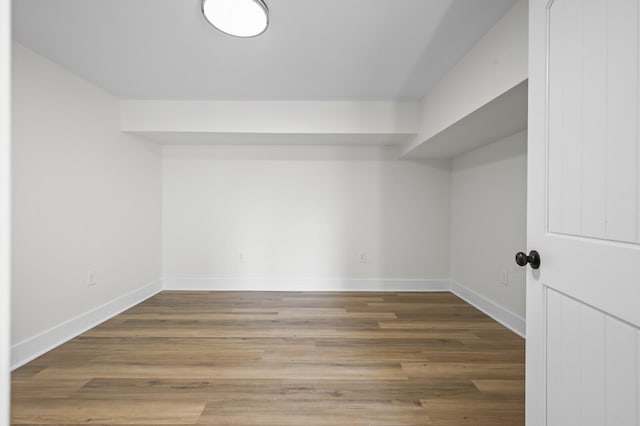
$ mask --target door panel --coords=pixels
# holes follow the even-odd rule
[[[580,379],[581,365],[573,360],[579,359],[580,349],[580,323],[571,320],[579,316],[580,305],[576,302],[562,297],[552,291],[547,296],[547,314],[548,320],[547,337],[549,350],[547,355],[548,371],[554,373],[549,375],[548,414],[549,424],[566,425],[571,424],[576,412],[580,412],[581,394],[580,390],[581,386]]]
[[[607,132],[606,147],[607,169],[607,239],[638,242],[637,233],[637,148],[638,144],[637,131],[638,116],[637,112],[638,94],[638,2],[634,0],[611,0],[607,2],[607,14],[600,19],[607,17],[607,101],[606,126]]]
[[[550,99],[549,104],[549,134],[550,166],[549,207],[550,229],[555,232],[576,235],[581,235],[582,188],[581,183],[581,158],[573,154],[581,149],[580,130],[582,123],[581,105],[582,101],[582,50],[581,46],[582,22],[580,16],[581,0],[556,0],[553,5],[553,12],[550,16],[550,36],[553,44],[550,53],[550,67],[554,69],[549,74]]]
[[[638,152],[638,2],[634,0],[553,0],[548,9],[548,35],[549,41],[548,64],[548,215],[550,232],[618,241],[638,243]]]
[[[606,391],[607,425],[636,426],[636,408],[637,396],[636,381],[637,359],[635,352],[637,330],[610,317],[606,317],[605,323],[606,373]]]
[[[547,368],[548,384],[547,425],[594,425],[637,426],[636,407],[638,399],[637,381],[639,364],[636,349],[640,335],[637,329],[596,309],[551,289],[547,289]]]
[[[581,343],[581,381],[582,399],[590,403],[581,405],[581,414],[582,424],[586,426],[601,426],[606,424],[606,408],[605,403],[606,399],[605,338],[605,314],[594,309],[581,309],[581,331],[580,335]]]
[[[640,332],[636,331],[636,371],[637,379],[636,383],[637,395],[636,394],[637,402],[636,400],[637,420],[638,426],[640,426]]]
[[[606,140],[606,127],[601,124],[602,117],[605,117],[607,108],[606,85],[607,68],[606,63],[607,35],[607,20],[601,18],[607,14],[607,6],[606,1],[598,0],[584,0],[583,4],[584,26],[588,31],[583,30],[584,44],[590,48],[583,50],[583,61],[582,76],[583,86],[582,124],[583,128],[581,149],[582,167],[582,184],[587,190],[580,189],[582,193],[582,217],[580,234],[600,238],[606,238],[606,147],[601,141]]]

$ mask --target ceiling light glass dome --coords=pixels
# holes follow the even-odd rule
[[[202,0],[202,12],[209,23],[219,30],[227,34],[238,37],[254,37],[263,33],[268,28],[268,9],[263,0]]]

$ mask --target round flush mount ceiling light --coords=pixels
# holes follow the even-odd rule
[[[202,12],[209,23],[217,29],[227,34],[238,37],[254,37],[263,33],[268,28],[268,9],[263,0],[202,0]]]

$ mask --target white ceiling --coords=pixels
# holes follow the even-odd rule
[[[270,10],[270,28],[262,36],[252,39],[238,39],[221,34],[208,25],[200,13],[200,0],[20,0],[13,2],[13,32],[17,41],[123,99],[248,100],[358,100],[416,100],[422,98],[429,90],[515,2],[515,0],[266,0]]]

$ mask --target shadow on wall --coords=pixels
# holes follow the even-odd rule
[[[375,272],[377,276],[388,278],[437,279],[447,280],[449,276],[450,179],[450,160],[399,161],[379,164],[379,191],[378,207],[380,226],[378,246],[382,248],[377,268]]]
[[[520,132],[514,135],[454,158],[452,165],[451,277],[454,282],[467,288],[521,318],[525,317],[525,269],[515,265],[514,254],[526,247],[527,158],[527,147],[526,132]]]

